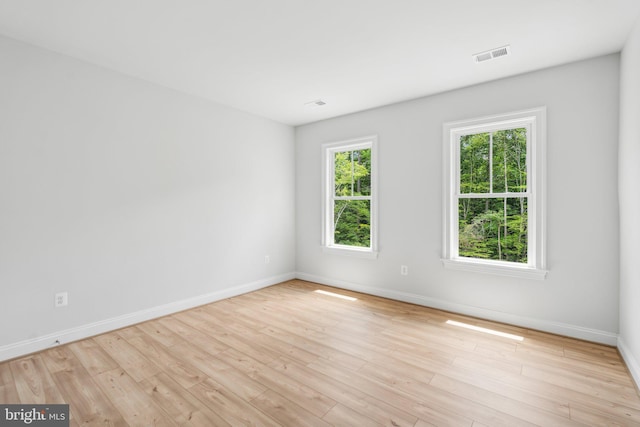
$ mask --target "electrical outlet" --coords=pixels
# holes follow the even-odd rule
[[[55,308],[60,307],[67,306],[68,304],[68,292],[63,292],[55,294]]]
[[[404,265],[401,265],[400,270],[400,274],[404,276],[407,276],[408,274],[408,266]]]
[[[271,263],[270,262],[270,258],[269,255],[265,255],[264,259],[264,263],[267,264]]]

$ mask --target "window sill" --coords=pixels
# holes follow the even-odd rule
[[[346,246],[323,246],[322,248],[324,253],[354,257],[363,258],[376,259],[379,253],[368,248],[361,248]]]
[[[442,259],[443,265],[447,269],[484,273],[512,277],[539,280],[545,280],[547,271],[526,266],[521,266],[516,264],[487,262],[473,260],[453,259]]]

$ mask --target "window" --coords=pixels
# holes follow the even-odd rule
[[[443,259],[445,267],[520,277],[545,279],[545,168],[545,127],[546,109],[539,108],[531,110],[497,116],[445,124],[443,129],[444,151],[444,218]]]
[[[326,251],[368,257],[375,257],[377,248],[376,183],[376,137],[368,137],[353,140],[323,145],[323,158],[325,174],[324,185],[324,202],[323,245]]]

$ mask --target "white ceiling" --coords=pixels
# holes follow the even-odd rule
[[[291,125],[297,125],[573,61],[620,51],[629,32],[640,13],[640,0],[210,0],[0,0],[0,34],[90,62],[133,76]],[[472,61],[472,54],[506,45],[512,46],[512,56],[477,64]],[[328,104],[322,107],[310,107],[303,104],[320,98]]]

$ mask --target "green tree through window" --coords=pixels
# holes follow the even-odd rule
[[[361,247],[370,247],[371,243],[371,148],[366,149],[334,152],[334,191],[333,224],[334,244]]]
[[[531,109],[444,123],[443,128],[443,233],[442,260],[444,268],[530,279],[544,280],[546,276],[546,106]]]
[[[528,248],[527,211],[527,128],[515,128],[460,136],[459,154],[458,239],[458,252],[460,256],[466,257],[527,263]]]
[[[322,144],[324,169],[323,180],[323,216],[322,237],[323,251],[329,253],[367,258],[377,258],[377,136],[373,135],[347,140]]]

